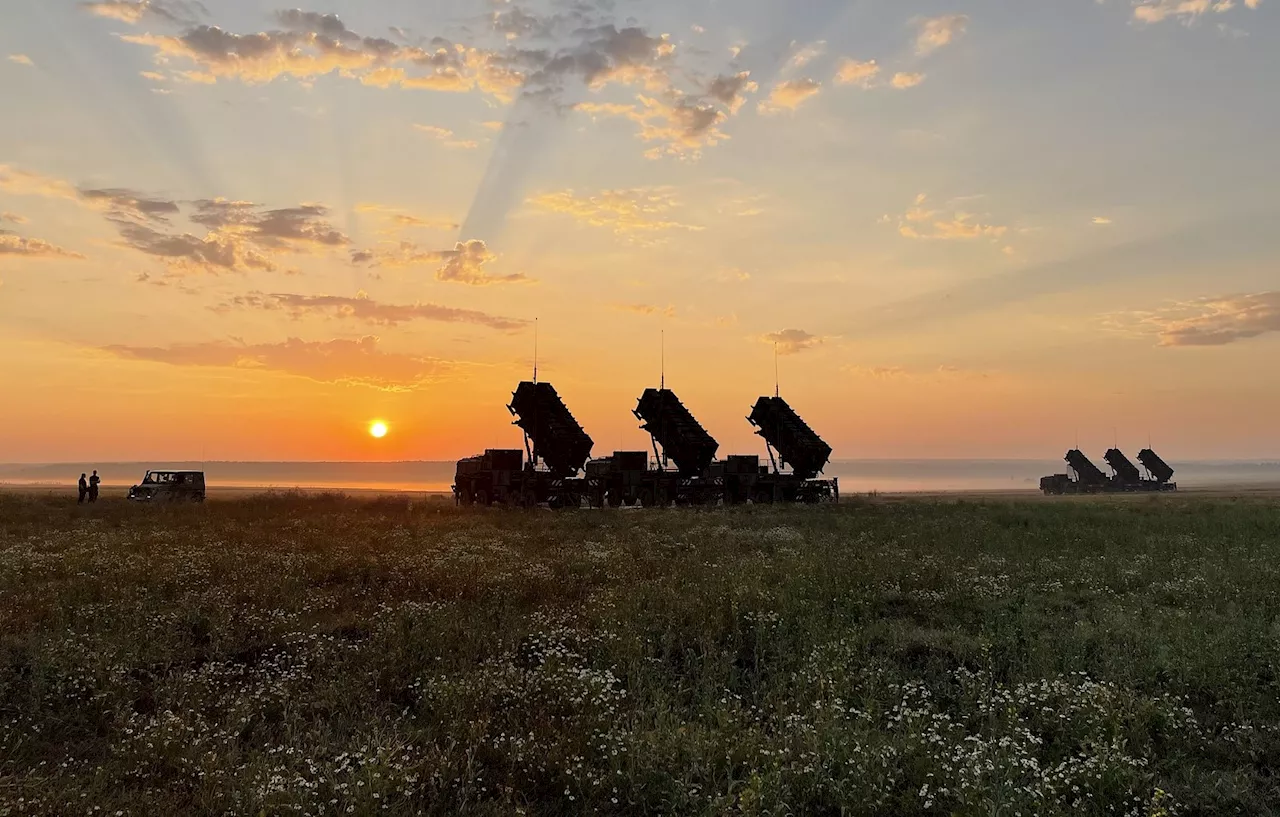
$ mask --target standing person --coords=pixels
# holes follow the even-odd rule
[[[100,479],[96,470],[94,470],[89,480],[89,503],[94,503],[98,500]]]
[[[86,500],[88,492],[88,486],[86,478],[86,474],[82,473],[79,479],[78,486],[78,504],[83,504]]]

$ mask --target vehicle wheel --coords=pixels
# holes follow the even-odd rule
[[[475,497],[476,504],[487,508],[490,504],[490,499],[487,491],[483,489],[476,492]]]
[[[652,508],[655,504],[655,499],[653,491],[648,489],[645,489],[640,492],[639,500],[642,507],[647,508]]]
[[[619,508],[623,503],[623,496],[618,492],[610,491],[608,495],[608,505],[612,508]]]

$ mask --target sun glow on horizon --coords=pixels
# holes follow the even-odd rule
[[[373,437],[379,439],[384,438],[388,432],[388,426],[383,421],[375,421],[369,425],[369,434]]]

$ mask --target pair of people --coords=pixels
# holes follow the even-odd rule
[[[82,473],[78,483],[79,495],[78,503],[83,504],[86,500],[91,503],[96,502],[98,498],[100,479],[96,470],[94,470],[91,477],[86,480],[86,475]]]

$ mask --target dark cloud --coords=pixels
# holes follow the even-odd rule
[[[321,35],[336,40],[360,40],[360,36],[349,30],[336,14],[325,14],[297,9],[277,11],[275,16],[278,22],[288,30]]]
[[[131,190],[115,188],[116,189],[80,189],[79,194],[81,199],[91,205],[105,209],[111,216],[141,221],[151,221],[168,222],[169,217],[180,213],[180,208],[176,202],[168,200],[148,197]]]
[[[431,304],[398,305],[379,302],[361,294],[354,298],[335,296],[314,296],[294,294],[267,294],[256,292],[239,296],[213,309],[222,312],[238,309],[250,309],[285,312],[295,319],[311,315],[324,315],[355,320],[378,326],[390,326],[420,320],[453,323],[468,323],[503,331],[515,331],[528,326],[528,321],[491,315],[483,312]]]
[[[329,211],[326,207],[314,204],[305,204],[290,208],[262,210],[252,203],[216,199],[197,201],[195,205],[196,210],[190,217],[191,221],[216,231],[229,231],[262,248],[276,250],[299,245],[318,245],[324,247],[341,247],[350,244],[350,239],[327,221]]]
[[[377,337],[367,336],[357,340],[304,341],[295,337],[280,343],[249,344],[238,340],[173,345],[165,347],[106,346],[103,350],[122,358],[190,367],[215,367],[278,372],[326,383],[345,383],[386,390],[403,391],[414,390],[453,369],[448,361],[381,351]]]

